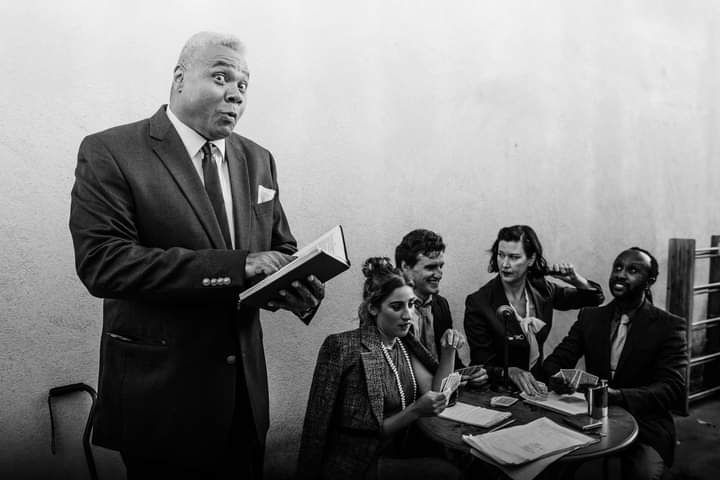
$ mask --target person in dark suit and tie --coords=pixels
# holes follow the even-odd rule
[[[675,443],[675,429],[670,411],[683,399],[685,381],[684,372],[687,365],[686,320],[653,306],[650,288],[658,277],[658,262],[647,250],[634,247],[621,253],[614,262],[608,284],[615,300],[601,307],[582,309],[568,334],[542,365],[551,389],[565,393],[568,387],[562,379],[552,376],[563,368],[573,368],[584,354],[587,372],[609,381],[608,402],[625,408],[634,416],[639,426],[638,438],[629,449],[620,454],[624,479],[660,479],[665,465],[672,466]]]
[[[87,136],[80,146],[71,203],[70,226],[74,247],[77,273],[91,294],[104,299],[97,409],[94,425],[94,444],[120,451],[130,478],[261,478],[265,437],[269,422],[267,376],[258,309],[237,304],[238,293],[260,278],[276,271],[291,260],[297,246],[280,202],[275,163],[269,151],[232,131],[245,108],[249,74],[242,43],[234,36],[205,32],[192,36],[183,48],[173,74],[169,106],[163,106],[150,118]],[[288,309],[308,323],[324,295],[323,285],[313,276],[281,293],[268,307]]]

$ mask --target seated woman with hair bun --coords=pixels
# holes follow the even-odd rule
[[[359,308],[360,325],[357,329],[327,336],[320,350],[309,396],[298,461],[298,478],[327,479],[384,479],[399,478],[450,479],[461,478],[460,473],[451,463],[437,457],[423,455],[431,449],[421,435],[408,435],[410,428],[419,417],[438,415],[446,406],[446,396],[438,391],[443,378],[453,372],[456,349],[465,344],[464,336],[455,330],[449,330],[442,336],[439,364],[414,335],[408,335],[411,320],[417,301],[411,283],[385,258],[374,257],[364,261],[363,272],[365,279],[362,302]]]

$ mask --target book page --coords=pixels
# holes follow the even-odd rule
[[[324,234],[314,241],[304,247],[295,254],[298,258],[306,255],[312,251],[320,249],[341,261],[347,263],[347,260],[345,252],[345,245],[342,230],[340,226],[337,226]]]

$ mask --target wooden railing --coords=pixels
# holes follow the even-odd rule
[[[686,394],[682,414],[687,415],[690,402],[704,398],[720,391],[720,235],[713,235],[711,239],[711,248],[696,248],[695,239],[669,239],[668,273],[666,307],[668,311],[687,319],[688,324],[687,333],[689,367],[686,372]],[[695,275],[695,264],[697,259],[710,259],[708,284],[694,285]],[[708,294],[706,318],[693,322],[693,311],[695,296]]]

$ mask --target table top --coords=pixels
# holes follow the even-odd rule
[[[563,457],[560,461],[572,461],[585,460],[610,454],[628,447],[636,438],[638,431],[637,423],[631,414],[621,407],[617,406],[610,406],[608,416],[602,420],[603,426],[583,433],[599,439],[600,441],[574,451]],[[563,426],[568,426],[562,419],[563,415],[525,403],[521,398],[510,408],[490,407],[490,398],[502,394],[491,390],[488,386],[479,388],[465,388],[460,392],[459,401],[465,403],[503,411],[508,410],[516,421],[511,426],[522,425],[544,416]],[[438,417],[423,417],[418,420],[418,425],[421,430],[432,439],[452,449],[466,452],[470,452],[470,446],[462,440],[462,435],[467,434],[474,435],[484,433],[491,429],[464,424]]]

